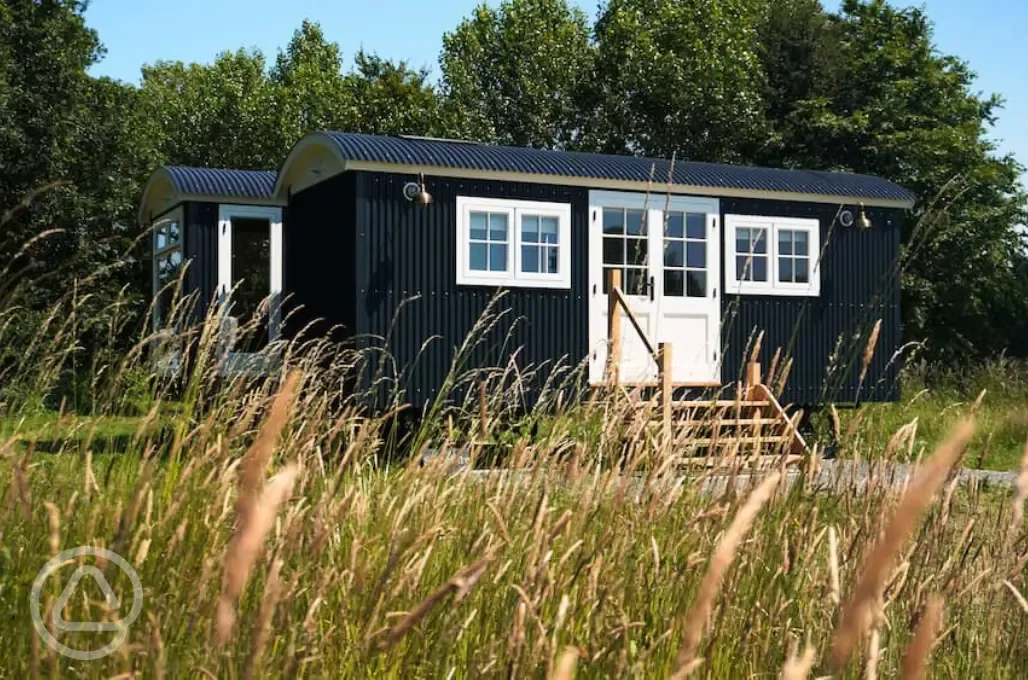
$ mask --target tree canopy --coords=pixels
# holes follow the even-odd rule
[[[0,0],[0,209],[10,209],[35,190],[51,187],[8,220],[0,241],[19,270],[40,272],[55,283],[25,286],[25,305],[38,311],[98,268],[111,269],[93,290],[100,311],[125,290],[141,305],[148,293],[144,268],[123,255],[142,234],[133,217],[142,182],[157,163],[274,169],[301,135],[320,128],[461,137],[497,143],[869,173],[892,179],[917,193],[920,201],[904,226],[903,311],[907,340],[924,340],[931,356],[949,359],[988,355],[1024,345],[1028,315],[1028,273],[1020,229],[1028,220],[1019,162],[999,153],[988,135],[1003,103],[999,96],[978,94],[970,65],[933,47],[932,24],[922,9],[896,7],[883,0],[846,0],[837,13],[827,12],[817,0],[607,0],[592,19],[566,0],[507,0],[479,7],[443,37],[438,74],[358,50],[347,65],[343,47],[330,41],[317,23],[305,21],[273,58],[259,52],[227,49],[210,64],[158,63],[144,66],[139,86],[89,76],[87,69],[104,56],[100,37],[85,25],[81,0]],[[22,253],[21,243],[50,229],[61,230]]]

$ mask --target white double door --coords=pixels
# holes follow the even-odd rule
[[[720,382],[720,236],[718,232],[719,205],[716,199],[651,195],[624,192],[590,191],[589,277],[590,287],[590,381],[597,384],[605,379],[608,339],[607,283],[609,272],[619,269],[624,293],[633,314],[655,348],[660,343],[672,344],[672,382],[680,384],[711,384]],[[626,315],[621,314],[620,380],[625,383],[653,382],[658,378],[657,365]]]

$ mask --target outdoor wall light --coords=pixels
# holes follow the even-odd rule
[[[420,173],[418,182],[407,182],[403,188],[403,194],[406,199],[417,204],[424,205],[432,203],[432,195],[426,190],[424,180],[423,173]]]
[[[839,215],[839,220],[841,225],[848,228],[855,225],[859,229],[864,230],[869,229],[873,224],[866,214],[864,204],[861,203],[859,209],[859,216],[855,219],[852,210],[847,209],[842,211]]]
[[[858,229],[865,230],[871,228],[872,224],[871,220],[867,217],[863,203],[861,203],[859,217],[857,218],[856,225]]]

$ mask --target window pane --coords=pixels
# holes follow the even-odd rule
[[[603,213],[603,230],[605,234],[624,234],[624,213],[623,209],[604,208]]]
[[[808,255],[808,234],[804,231],[795,231],[794,234],[795,254],[800,255]]]
[[[736,279],[740,281],[767,281],[767,258],[764,256],[736,256]]]
[[[625,270],[623,281],[624,279],[624,284],[623,288],[626,294],[639,295],[648,295],[648,280],[647,271],[643,269],[630,269]]]
[[[469,235],[472,240],[487,240],[487,227],[488,217],[486,213],[478,212],[470,212],[470,226]]]
[[[684,296],[684,272],[680,270],[677,271],[672,270],[664,272],[664,295],[668,296],[679,297]]]
[[[503,213],[491,213],[489,216],[490,241],[499,241],[503,242],[507,241],[507,215]]]
[[[701,268],[706,268],[706,242],[688,242],[686,245],[686,264],[688,267]]]
[[[667,222],[665,230],[665,234],[667,237],[678,238],[682,238],[684,234],[683,229],[683,213],[669,213],[667,217]]]
[[[643,210],[626,210],[626,233],[630,235],[646,235],[647,233]]]
[[[758,254],[763,254],[767,253],[767,248],[766,229],[754,229],[751,234],[753,253]]]
[[[521,271],[527,273],[539,273],[539,246],[531,245],[524,245],[521,249]]]
[[[617,237],[606,236],[603,240],[603,264],[625,264],[625,240]]]
[[[779,233],[778,245],[779,247],[779,255],[791,255],[793,252],[793,247],[792,238],[793,232],[789,230],[781,230]]]
[[[668,267],[680,267],[684,266],[683,255],[684,250],[682,241],[665,241],[664,256],[664,265]]]
[[[793,259],[789,257],[780,257],[778,261],[779,263],[779,281],[784,282],[793,282]]]
[[[173,245],[178,243],[180,239],[180,227],[179,223],[176,219],[168,225],[168,244]]]
[[[693,271],[687,271],[687,297],[706,297],[706,282],[707,276],[705,272]]]
[[[522,242],[529,243],[537,243],[539,240],[539,217],[535,216],[526,216],[522,218]]]
[[[558,243],[559,238],[558,235],[559,220],[554,217],[543,217],[540,221],[540,238],[541,242],[554,244]]]
[[[507,245],[489,245],[489,271],[506,271],[507,267]]]
[[[686,236],[691,239],[706,239],[706,215],[698,213],[691,213],[687,215]]]
[[[767,257],[753,257],[752,268],[753,273],[752,280],[757,281],[764,282],[768,280],[767,269]]]
[[[160,250],[165,248],[168,246],[167,237],[167,231],[165,227],[161,227],[155,231],[155,249]]]
[[[794,261],[795,278],[795,282],[800,283],[809,283],[809,258],[799,258]]]
[[[736,281],[745,281],[752,280],[750,258],[746,256],[738,255],[736,257]]]
[[[649,251],[647,247],[649,245],[645,239],[641,238],[625,238],[625,264],[643,265],[646,264]]]
[[[469,251],[469,268],[473,271],[487,271],[487,245],[483,243],[471,243]]]
[[[547,273],[555,274],[559,273],[558,255],[559,247],[549,247],[544,248],[543,261],[543,270]]]

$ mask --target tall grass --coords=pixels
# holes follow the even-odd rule
[[[135,348],[93,366],[91,409],[99,416],[125,413],[125,382],[137,386],[132,408],[145,414],[117,451],[99,452],[96,436],[61,437],[54,453],[35,450],[40,434],[16,425],[38,399],[10,400],[14,430],[0,446],[0,671],[3,677],[668,677],[805,677],[833,672],[842,677],[1025,677],[1028,671],[1024,577],[1028,546],[1021,509],[1026,492],[957,486],[946,477],[951,468],[977,453],[968,425],[940,445],[910,481],[893,478],[884,462],[865,476],[819,480],[816,454],[792,471],[751,467],[751,450],[728,450],[698,469],[680,465],[699,422],[684,421],[665,439],[638,394],[608,393],[588,398],[577,389],[580,367],[535,367],[551,376],[532,411],[518,411],[529,376],[513,364],[487,372],[466,370],[466,356],[503,318],[491,309],[458,353],[445,392],[412,430],[397,427],[404,373],[391,369],[382,344],[358,352],[305,336],[266,349],[270,377],[218,376],[224,350],[218,315],[196,328],[186,323],[191,300],[178,300],[179,335],[141,335]],[[55,553],[83,544],[117,551],[137,567],[144,589],[143,613],[116,654],[89,663],[65,659],[40,642],[30,620],[28,592],[39,569]],[[4,378],[26,395],[51,389],[61,369],[57,361],[31,365]],[[118,620],[97,592],[70,600],[64,620]],[[101,633],[68,632],[60,639],[71,648],[98,648],[110,640]],[[456,464],[462,455],[479,461],[503,450],[504,466],[484,469]],[[487,379],[489,422],[483,432],[475,385]],[[50,335],[48,352],[75,352],[71,333]],[[127,581],[107,569],[124,608],[132,594]],[[158,374],[153,361],[176,351],[178,370]],[[49,621],[62,584],[45,588],[43,608]]]

